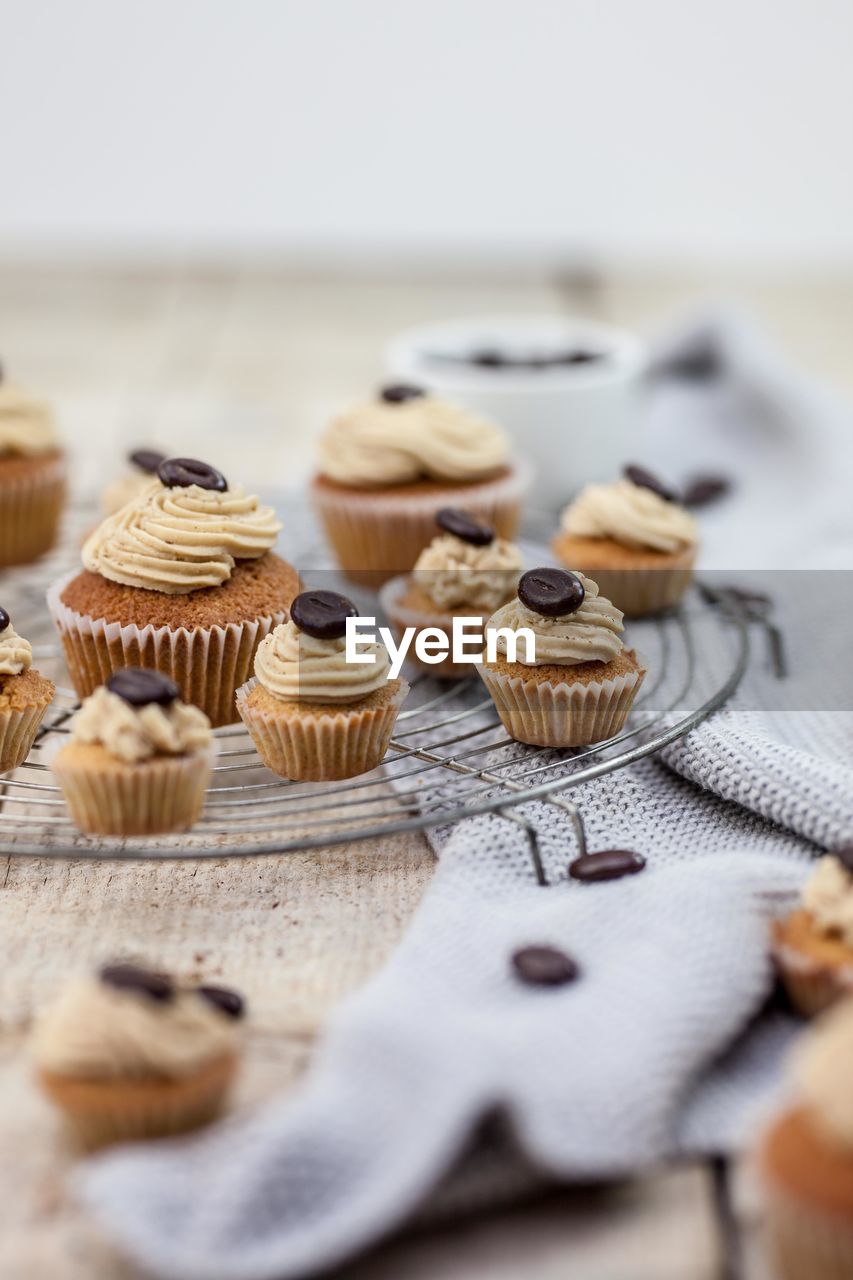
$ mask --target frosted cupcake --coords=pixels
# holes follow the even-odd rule
[[[29,563],[47,552],[55,543],[66,494],[66,466],[53,415],[48,405],[7,382],[0,379],[0,567]]]
[[[130,502],[134,501],[141,497],[150,485],[166,455],[158,451],[147,448],[138,448],[129,453],[127,457],[127,467],[105,490],[102,497],[102,506],[106,515],[112,515]]]
[[[203,709],[214,726],[236,721],[235,690],[249,677],[258,643],[284,618],[299,581],[295,570],[271,551],[281,527],[273,509],[228,481],[214,468],[193,459],[168,459],[141,496],[101,523],[84,544],[82,556],[85,569],[56,583],[48,593],[48,605],[60,635],[71,679],[80,698],[89,695],[115,671],[133,665],[161,671],[176,683],[183,699]]]
[[[384,584],[380,592],[380,602],[391,623],[398,641],[405,630],[411,626],[417,635],[428,628],[436,628],[446,635],[451,636],[454,617],[472,620],[466,628],[466,650],[473,654],[482,648],[482,625],[495,610],[513,595],[524,563],[518,547],[507,539],[498,537],[492,528],[477,521],[468,512],[455,508],[441,508],[434,518],[440,532],[421,553],[410,575],[399,576]],[[474,674],[473,664],[456,662],[450,653],[437,663],[422,664],[431,674],[444,678],[463,678]],[[414,654],[414,640],[410,652]]]
[[[379,765],[385,755],[397,715],[410,687],[404,679],[389,679],[390,657],[381,642],[361,643],[359,653],[372,660],[364,663],[346,662],[346,618],[358,616],[353,602],[335,592],[319,590],[302,593],[292,603],[290,621],[277,627],[260,645],[255,661],[255,678],[238,691],[237,708],[265,765],[284,778],[306,781],[339,780],[365,773]]]
[[[62,1112],[73,1137],[88,1150],[115,1143],[176,1134],[198,1128],[215,1118],[222,1108],[239,1062],[240,1026],[245,1004],[239,994],[226,988],[211,986],[179,986],[170,976],[125,963],[106,965],[95,979],[75,981],[37,1023],[29,1048],[40,1087]]]
[[[176,684],[159,673],[132,667],[115,674],[86,700],[72,723],[70,740],[53,758],[52,766],[75,824],[86,833],[123,836],[155,834],[190,828],[199,816],[212,769],[214,750],[209,720],[198,708],[180,701]]]
[[[853,845],[820,857],[802,891],[801,905],[784,919],[773,924],[773,955],[782,980],[795,1008],[807,1017],[823,1010],[840,997],[853,992]]]
[[[595,578],[600,588],[626,615],[639,616],[659,612],[677,604],[691,582],[697,549],[697,528],[694,520],[678,502],[675,493],[642,467],[628,466],[622,479],[613,484],[589,485],[563,513],[560,530],[552,546],[561,562]]]
[[[759,1163],[765,1194],[765,1221],[768,1240],[779,1280],[844,1280],[853,1275],[853,1090],[849,1087],[853,1068],[853,1001],[846,999],[822,1017],[795,1047],[792,1064],[795,1088],[795,1101],[772,1125],[760,1146]]]
[[[7,611],[0,607],[0,773],[15,769],[23,763],[29,754],[46,711],[55,694],[55,687],[51,681],[32,668],[32,649],[30,643],[15,631]]]
[[[374,401],[357,406],[333,422],[319,444],[319,472],[312,484],[313,499],[342,569],[349,577],[376,585],[401,572],[408,571],[433,537],[435,510],[445,505],[463,506],[473,517],[493,527],[500,538],[512,538],[516,532],[527,473],[511,459],[508,439],[499,427],[416,387],[388,386]]]
[[[623,647],[623,613],[601,594],[596,583],[584,575],[546,567],[528,571],[519,579],[517,596],[493,614],[486,625],[487,638],[494,632],[495,657],[488,656],[478,669],[508,734],[520,742],[556,748],[574,747],[609,739],[621,730],[646,672],[634,651]],[[533,636],[533,651],[519,636],[513,661],[507,638],[524,628]]]

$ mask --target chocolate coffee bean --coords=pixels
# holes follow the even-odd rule
[[[847,871],[853,874],[853,844],[848,844],[835,849],[828,851],[840,861]]]
[[[494,541],[495,535],[494,530],[485,525],[479,523],[471,516],[463,510],[447,507],[439,510],[436,515],[436,523],[441,529],[472,545],[479,546],[489,545]]]
[[[336,639],[346,635],[346,619],[358,616],[358,611],[350,599],[336,592],[328,590],[313,590],[302,593],[294,598],[290,607],[291,619],[300,631],[319,639]]]
[[[708,506],[724,497],[731,491],[732,485],[731,481],[725,476],[708,474],[695,477],[688,483],[682,498],[683,505],[689,508],[698,508]]]
[[[646,867],[646,860],[642,855],[630,850],[610,849],[585,854],[573,860],[569,865],[569,874],[571,878],[585,882],[603,881],[616,879],[641,872]]]
[[[107,689],[132,706],[138,707],[153,704],[168,706],[179,697],[179,690],[176,684],[168,677],[156,671],[139,668],[127,668],[116,672],[109,678],[106,684]]]
[[[129,963],[117,963],[104,966],[100,971],[99,976],[102,982],[117,989],[139,992],[159,1002],[165,1003],[171,1001],[175,994],[175,987],[171,978],[164,974],[155,972]]]
[[[667,502],[675,502],[679,499],[676,491],[667,485],[651,472],[640,466],[631,464],[624,467],[624,474],[626,478],[639,487],[652,491]]]
[[[128,459],[136,468],[145,473],[156,474],[160,465],[166,460],[166,456],[160,452],[148,449],[137,449],[129,454]]]
[[[423,388],[408,384],[394,384],[383,387],[379,395],[385,403],[398,404],[425,396],[426,392]]]
[[[10,626],[10,616],[4,608],[0,607],[0,633]]]
[[[188,458],[169,458],[162,461],[157,468],[157,475],[165,487],[189,487],[194,485],[210,491],[226,492],[228,488],[227,480],[218,470],[203,462]]]
[[[230,1018],[237,1020],[243,1017],[245,1010],[245,1000],[240,994],[228,988],[210,985],[202,985],[197,988],[198,994]]]
[[[519,600],[530,610],[544,616],[567,616],[577,611],[584,603],[585,593],[583,584],[578,576],[568,571],[549,567],[542,567],[525,572],[519,580],[517,591]]]
[[[511,963],[517,977],[526,984],[540,986],[560,986],[576,980],[580,972],[578,965],[571,957],[556,948],[548,946],[527,946],[515,952],[511,958]]]

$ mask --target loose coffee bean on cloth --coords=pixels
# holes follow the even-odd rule
[[[434,831],[437,873],[401,944],[385,967],[333,1017],[306,1081],[295,1094],[189,1140],[101,1154],[80,1170],[77,1187],[103,1228],[154,1274],[174,1280],[250,1280],[310,1276],[339,1263],[404,1224],[435,1210],[504,1202],[538,1179],[582,1180],[634,1173],[665,1157],[739,1149],[779,1095],[781,1060],[797,1024],[766,1006],[773,984],[766,943],[769,920],[793,901],[816,853],[853,840],[853,705],[842,647],[853,631],[847,575],[820,570],[853,569],[853,515],[834,459],[850,414],[780,365],[740,320],[701,326],[702,341],[715,343],[721,375],[695,382],[665,378],[652,393],[641,461],[668,476],[720,469],[739,476],[733,496],[708,511],[705,558],[719,570],[781,568],[759,584],[776,602],[792,677],[781,686],[770,672],[763,631],[756,627],[750,683],[732,704],[664,752],[579,789],[590,850],[630,849],[647,858],[643,873],[597,883],[577,882],[567,870],[577,851],[567,814],[537,801],[522,810],[538,831],[549,887],[535,883],[523,829],[493,814]],[[531,945],[555,947],[575,960],[581,977],[560,987],[532,987],[518,981],[508,958]],[[651,625],[640,623],[629,634],[652,668],[665,662]],[[722,646],[698,652],[700,694],[713,687]],[[697,342],[696,329],[681,340],[685,350]]]

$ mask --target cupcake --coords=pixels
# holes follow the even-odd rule
[[[82,554],[85,569],[58,582],[48,591],[48,605],[58,630],[74,687],[81,698],[90,694],[114,672],[130,665],[157,670],[174,680],[184,701],[200,706],[215,727],[235,721],[234,692],[249,677],[258,643],[284,618],[299,581],[295,570],[271,551],[281,527],[273,510],[205,464],[189,459],[165,460],[142,496],[102,522],[85,541]]]
[[[518,547],[458,508],[441,508],[434,518],[440,532],[421,553],[410,575],[399,576],[384,584],[380,592],[380,602],[391,623],[398,643],[408,628],[413,628],[415,638],[427,628],[436,628],[450,638],[455,618],[465,618],[466,652],[473,656],[482,650],[482,626],[493,612],[513,595],[523,563]],[[431,674],[444,678],[463,678],[473,674],[473,663],[455,661],[449,653],[438,661],[422,664]]]
[[[278,626],[261,642],[255,660],[255,677],[237,692],[237,708],[265,765],[285,778],[303,781],[339,780],[365,773],[382,763],[396,718],[409,687],[404,679],[390,677],[390,658],[384,644],[360,637],[359,662],[346,660],[346,620],[358,616],[353,602],[335,592],[322,590],[302,593],[293,600],[289,622]]]
[[[802,891],[800,906],[785,918],[773,923],[772,953],[782,981],[795,1008],[806,1017],[817,1014],[845,994],[853,994],[853,845],[819,858]]]
[[[408,571],[434,536],[434,511],[444,505],[462,506],[475,518],[492,526],[500,537],[511,539],[517,530],[521,500],[526,487],[526,473],[511,460],[508,439],[497,426],[414,386],[387,386],[374,401],[356,407],[334,421],[320,443],[319,471],[312,484],[313,499],[341,567],[349,578],[378,585],[398,573]]]
[[[518,741],[554,748],[574,747],[609,739],[621,730],[646,672],[634,651],[625,648],[621,639],[623,614],[600,593],[596,583],[582,574],[545,567],[529,571],[520,577],[516,597],[493,614],[486,625],[487,655],[479,671],[508,733]]]
[[[190,828],[200,815],[215,753],[209,719],[196,707],[180,701],[176,684],[158,672],[133,667],[114,674],[86,700],[72,722],[70,740],[53,756],[52,766],[75,824],[86,833],[117,836],[148,835]]]
[[[105,490],[102,497],[102,506],[106,515],[112,515],[130,502],[140,498],[149,486],[161,463],[166,460],[166,454],[147,448],[139,448],[129,453],[127,457],[127,467]]]
[[[45,553],[54,545],[66,494],[66,476],[65,461],[50,408],[9,383],[0,380],[0,567],[29,563]]]
[[[594,577],[600,588],[626,615],[639,616],[659,612],[677,604],[691,582],[697,547],[696,522],[678,502],[675,493],[643,468],[628,466],[622,479],[612,484],[589,485],[563,513],[560,530],[553,542],[554,553],[564,564]]]
[[[115,1143],[170,1135],[193,1130],[213,1120],[221,1110],[238,1065],[243,1001],[239,994],[221,986],[180,986],[170,976],[125,963],[106,965],[96,978],[76,981],[36,1024],[29,1049],[39,1085],[63,1114],[72,1136],[87,1150]]]
[[[0,608],[0,773],[15,769],[26,760],[46,711],[55,694],[55,687],[51,681],[32,668],[32,649],[30,643],[15,632],[7,610]]]
[[[764,1190],[766,1234],[779,1280],[844,1280],[853,1275],[853,1090],[849,1087],[853,1065],[853,1001],[846,999],[820,1018],[795,1047],[792,1063],[796,1094],[792,1104],[775,1120],[761,1143],[758,1164]]]

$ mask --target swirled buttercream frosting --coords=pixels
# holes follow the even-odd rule
[[[516,660],[524,665],[535,666],[550,664],[571,666],[589,662],[611,662],[624,648],[620,635],[623,630],[623,614],[607,599],[599,595],[597,584],[574,569],[584,588],[584,601],[578,610],[565,616],[544,616],[529,609],[516,597],[495,612],[486,624],[486,632],[501,628],[509,628],[515,631],[523,627],[532,630],[535,638],[535,660],[527,661],[526,647],[522,639],[517,645]],[[496,642],[497,651],[505,657],[507,652],[506,638],[499,635]]]
[[[509,440],[498,426],[435,396],[421,396],[401,403],[387,403],[380,400],[357,406],[334,421],[319,444],[319,464],[324,476],[347,486],[370,488],[400,484],[423,479],[470,482],[490,477],[509,461]]]
[[[413,575],[418,586],[439,608],[451,610],[466,606],[485,612],[492,612],[514,591],[523,563],[519,549],[507,539],[496,538],[487,545],[475,545],[451,534],[437,536],[422,552],[414,566]]]
[[[571,536],[591,538],[609,538],[626,546],[673,554],[696,544],[697,530],[694,519],[676,503],[667,501],[651,490],[624,478],[612,484],[591,485],[582,490],[577,499],[564,510],[561,522],[563,530]]]
[[[381,688],[389,677],[390,659],[386,648],[380,641],[359,643],[359,653],[374,658],[371,663],[346,662],[346,638],[320,639],[299,630],[291,620],[275,628],[259,645],[255,658],[254,672],[262,687],[275,698],[322,703],[351,703],[366,697]]]
[[[111,756],[128,763],[136,763],[158,755],[183,755],[206,750],[212,742],[212,730],[207,716],[199,708],[177,700],[165,706],[153,703],[135,707],[102,686],[85,699],[72,725],[72,741],[102,745]]]
[[[85,568],[117,583],[168,594],[184,594],[223,583],[229,578],[237,560],[258,558],[274,545],[281,526],[272,508],[260,505],[258,499],[239,487],[220,492],[195,486],[167,488],[155,479],[140,497],[103,521],[83,545],[83,560]]]
[[[32,648],[30,642],[18,635],[10,623],[0,633],[0,676],[17,675],[30,668],[32,660]]]
[[[836,856],[829,854],[818,859],[811,874],[802,891],[802,903],[820,932],[837,936],[849,945],[853,945],[853,876]]]
[[[114,514],[129,503],[137,500],[150,488],[152,481],[150,475],[143,472],[128,470],[113,481],[104,491],[102,499],[102,509],[108,516]]]
[[[32,397],[12,384],[0,382],[0,455],[35,456],[55,450],[60,446],[52,411],[46,403]]]

